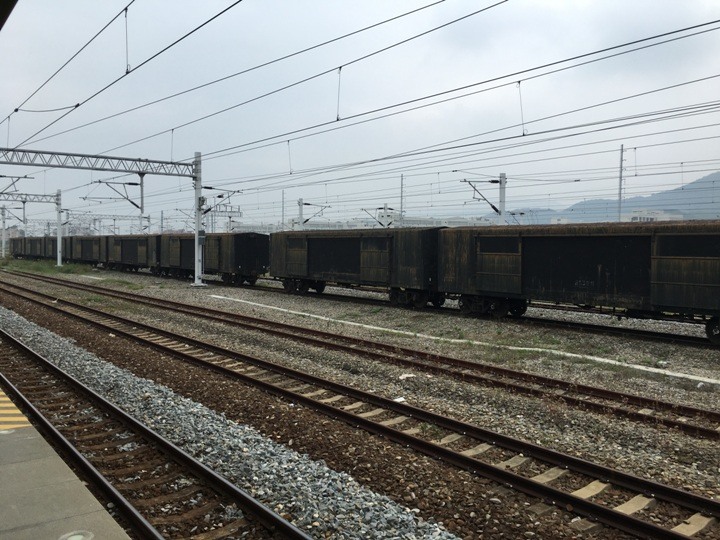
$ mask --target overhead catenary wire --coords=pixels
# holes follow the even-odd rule
[[[306,138],[363,124],[429,107],[511,85],[517,84],[517,81],[510,81],[487,88],[425,104],[363,120],[338,126],[334,125],[337,121],[327,121],[245,143],[207,152],[206,158],[216,158],[232,155],[238,150],[250,147],[251,150],[277,144],[279,138],[284,140],[290,136],[313,130],[326,129],[295,137],[295,139]],[[442,92],[436,93],[347,116],[342,120],[349,121],[416,103],[505,79],[528,73],[556,65],[638,43],[637,41],[627,43],[558,61],[495,77],[474,83],[453,88]],[[720,26],[714,28],[636,48],[542,73],[522,79],[526,81],[547,76],[611,58],[679,40],[709,32],[720,30]],[[161,132],[142,138],[112,149],[110,151],[141,142],[166,133]],[[680,84],[691,84],[719,77],[719,74]],[[676,88],[677,84],[662,89],[640,94],[622,99],[629,99],[662,90]],[[545,120],[555,117],[551,116],[546,118],[534,120],[528,124]],[[639,41],[657,40],[657,35]],[[688,30],[687,28],[674,31],[672,34]],[[717,24],[719,20],[705,24]],[[666,36],[667,32],[658,36]],[[603,105],[599,104],[587,108]],[[582,107],[578,111],[587,109]],[[459,140],[475,137],[471,136]],[[244,101],[241,105],[249,103]]]
[[[684,83],[680,84],[689,84],[714,77],[716,77],[719,75],[714,75],[714,76]],[[664,36],[670,34],[672,34],[683,31],[688,29],[683,29],[663,34],[660,35]],[[205,159],[213,159],[212,156],[213,152],[204,154]],[[657,90],[648,92],[634,95],[636,96],[645,95],[651,92],[659,91]],[[651,38],[644,38],[644,40],[637,40],[630,43],[636,43],[639,41],[644,41],[648,39],[653,39]],[[673,85],[665,88],[674,88],[680,85]],[[696,28],[699,26],[705,26],[703,25],[697,25],[687,28]],[[619,98],[622,99],[629,99],[635,96],[629,96],[625,98]],[[581,108],[576,110],[585,110],[589,108],[589,107]],[[623,46],[621,45],[610,48],[612,49]],[[605,103],[611,103],[619,100],[614,100]],[[590,107],[599,106],[602,104],[597,104]],[[540,121],[541,119],[532,121],[535,122]],[[558,115],[553,115],[552,117],[560,116]],[[712,23],[704,23],[707,24],[713,24]],[[569,113],[561,113],[564,114],[570,114]],[[609,49],[603,49],[604,51]],[[506,128],[500,128],[503,129],[508,129]],[[679,37],[675,39],[680,39]],[[587,54],[592,54],[591,52]],[[585,54],[581,56],[586,56]],[[577,58],[576,56],[572,58]],[[172,133],[174,134],[174,130]],[[706,30],[709,31],[711,30]],[[536,68],[531,68],[534,69]]]
[[[334,73],[337,69],[337,65],[321,72],[308,76],[289,84],[283,86],[241,102],[188,121],[125,144],[108,149],[101,153],[112,152],[168,133],[172,130],[180,129],[217,116],[296,87],[319,78]],[[343,68],[361,62],[439,30],[462,21],[505,3],[510,0],[501,0],[496,3],[434,27],[429,30],[425,31],[376,50],[372,52],[342,63]],[[210,152],[213,154],[218,152]]]
[[[442,3],[446,0],[440,0],[421,7],[364,27],[359,29],[277,58],[210,81],[170,95],[138,105],[110,115],[35,140],[34,143],[39,142],[65,134],[148,107],[178,97],[194,92],[271,65],[300,55],[370,30],[437,5]]]
[[[452,152],[454,152],[454,148],[449,151],[445,151],[445,149],[442,150],[442,151],[437,154],[437,156],[447,156]],[[413,155],[409,157],[410,160],[417,159],[424,159],[426,158],[422,155]],[[689,118],[690,116],[685,115],[687,116],[680,116],[680,118]],[[545,144],[549,144],[545,141],[541,141],[540,144],[544,143]],[[707,114],[707,110],[700,113],[703,114]],[[496,153],[500,152],[497,150],[492,150]],[[473,152],[475,151],[471,149],[468,151]],[[391,161],[386,162],[391,164]],[[373,163],[368,165],[373,166]],[[327,179],[322,181],[327,182]],[[297,184],[299,186],[303,184]],[[688,111],[688,115],[690,114]],[[465,150],[461,150],[459,151],[463,151]],[[447,159],[451,159],[453,158],[449,158]],[[298,178],[296,175],[296,179]],[[311,175],[310,178],[312,178]]]
[[[49,128],[64,118],[73,111],[97,97],[126,77],[135,72],[183,41],[242,2],[244,0],[237,0],[229,6],[210,18],[151,56],[132,69],[127,69],[125,73],[80,102],[69,111],[52,121],[29,137],[24,140],[14,148],[18,148],[23,145],[32,141],[35,137]]]
[[[22,109],[21,108],[41,90],[78,56],[116,20],[124,13],[127,13],[128,8],[136,1],[132,0],[121,10],[76,52],[49,77],[35,90],[16,107],[8,116],[8,118],[14,113],[22,110],[22,112],[50,112],[56,110],[63,110],[70,107],[64,107],[56,109],[37,111]],[[72,108],[73,108],[77,105],[73,105]]]

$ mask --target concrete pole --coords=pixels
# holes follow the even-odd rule
[[[499,177],[499,204],[498,225],[503,225],[505,222],[505,215],[506,193],[506,173],[501,173]]]
[[[201,153],[196,151],[194,161],[194,176],[195,210],[195,257],[194,280],[191,286],[206,286],[202,281],[202,270],[203,262],[202,243],[204,243],[204,231],[201,232],[201,226],[202,210],[205,202],[202,196],[201,159]]]
[[[623,161],[624,145],[621,145],[620,154],[619,180],[618,201],[618,222],[621,222],[622,198],[623,169]]]
[[[139,219],[139,234],[143,234],[143,225],[144,203],[144,179],[145,173],[139,174],[140,180],[140,214]]]
[[[5,258],[6,252],[6,207],[2,206],[1,210],[2,220],[2,258]]]
[[[57,228],[56,232],[57,236],[57,250],[56,248],[57,255],[56,266],[61,267],[62,265],[62,212],[61,195],[61,191],[57,189],[56,198]]]
[[[298,224],[299,230],[303,230],[304,229],[304,225],[303,220],[304,222],[303,212],[304,202],[302,198],[301,197],[298,201],[299,213]]]
[[[404,218],[404,207],[403,203],[404,195],[404,176],[405,175],[401,174],[400,196],[400,225],[402,226]]]

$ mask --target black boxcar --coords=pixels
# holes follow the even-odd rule
[[[46,245],[50,239],[50,237],[25,237],[24,252],[25,256],[29,259],[39,259],[48,257]],[[54,248],[56,245],[56,239],[52,246]],[[52,254],[56,256],[56,252]]]
[[[158,243],[158,247],[160,252],[159,261],[157,272],[163,275],[168,275],[178,277],[193,277],[195,268],[195,239],[193,234],[162,234]]]
[[[327,282],[345,286],[375,286],[387,289],[393,303],[411,303],[419,307],[431,302],[435,305],[441,305],[445,297],[437,291],[437,228],[418,228],[414,229],[383,229],[320,231],[298,231],[274,233],[270,235],[270,272],[272,276],[282,280],[286,291],[306,292],[309,288],[321,293]]]
[[[700,221],[676,225],[670,224],[654,227],[655,236],[652,248],[650,302],[655,310],[675,312],[687,315],[710,315],[716,318],[720,313],[720,221]]]
[[[64,247],[67,246],[67,251],[63,254],[65,259],[71,262],[92,264],[96,265],[100,264],[104,264],[107,256],[107,250],[106,237],[102,236],[73,236],[63,240]]]
[[[666,312],[686,317],[709,316],[708,335],[717,327],[717,317],[720,312],[720,222],[668,222],[652,224],[611,224],[496,227],[446,229],[439,232],[440,291],[459,296],[461,310],[505,315],[508,311],[516,315],[524,313],[528,301],[542,301],[619,309],[629,316],[661,317]]]
[[[118,235],[118,236],[107,236],[107,268],[114,269],[136,271],[140,269],[149,269],[156,273],[159,265],[159,250],[158,246],[160,237],[159,235]]]
[[[8,255],[14,258],[26,258],[25,247],[25,237],[14,237],[9,239],[9,250]]]
[[[220,275],[225,283],[231,283],[240,284],[244,281],[252,285],[256,283],[258,276],[266,273],[269,265],[269,235],[257,233],[211,233],[206,236],[203,251],[204,273]]]

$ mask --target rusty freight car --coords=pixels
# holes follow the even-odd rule
[[[269,235],[257,233],[211,233],[206,236],[203,249],[204,273],[219,275],[225,284],[241,284],[245,282],[251,285],[255,284],[259,276],[267,272],[269,264]]]
[[[315,231],[291,231],[270,234],[270,273],[274,277],[281,280],[286,291],[303,293],[313,289],[320,294],[328,283],[344,286],[374,286],[386,289],[392,303],[411,304],[421,308],[430,302],[437,306],[443,305],[444,297],[437,289],[437,236],[438,228],[419,228],[415,229],[382,229]]]
[[[9,239],[9,256],[16,258],[28,258],[25,251],[25,245],[26,237],[15,237]]]
[[[107,268],[112,269],[123,270],[136,272],[141,269],[149,269],[156,274],[159,263],[159,249],[160,235],[116,235],[116,236],[103,237],[107,239]]]
[[[672,315],[682,319],[705,320],[708,337],[715,342],[720,341],[718,318],[720,314],[720,222],[701,222],[679,223],[668,222],[653,224],[611,224],[499,227],[445,229],[439,232],[439,290],[459,299],[460,308],[466,312],[490,313],[499,316],[524,314],[528,301],[535,301],[608,308],[628,317],[662,318]]]
[[[101,236],[74,236],[63,238],[63,258],[69,262],[96,265],[105,263],[107,258],[107,237]]]
[[[159,264],[156,268],[156,272],[162,275],[190,278],[194,275],[195,255],[195,242],[194,235],[190,234],[162,234],[158,243],[159,255]]]

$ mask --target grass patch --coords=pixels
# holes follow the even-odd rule
[[[54,261],[50,260],[39,260],[35,261],[29,260],[18,260],[6,258],[2,260],[2,267],[7,270],[12,271],[20,271],[44,274],[83,274],[89,272],[91,267],[87,265],[77,264],[68,264],[58,267]]]
[[[118,286],[118,287],[131,290],[140,290],[144,288],[144,285],[137,283],[132,282],[121,279],[114,278],[110,278],[103,281],[107,284]]]
[[[420,433],[426,438],[436,440],[442,439],[447,433],[444,429],[438,426],[432,424],[426,423],[422,423],[418,426],[420,429]]]

